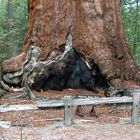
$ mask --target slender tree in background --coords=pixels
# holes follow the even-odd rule
[[[136,55],[136,51],[137,47],[136,49],[136,43],[138,39],[137,36],[138,38],[137,34],[138,32],[137,31],[138,25],[137,21],[138,23],[138,12],[139,4],[139,0],[136,0],[136,12],[134,20],[134,25],[135,23],[134,29],[134,33],[135,35],[133,43],[134,42],[133,48],[134,46],[133,50],[133,54]]]
[[[121,0],[121,9],[123,10],[121,10],[124,23],[125,27],[125,31],[127,38],[127,40],[129,44],[129,46],[134,57],[138,65],[139,63],[140,65],[140,37],[139,39],[140,33],[140,0]]]
[[[28,7],[29,13],[28,20],[28,30],[25,37],[23,48],[20,54],[3,62],[3,78],[7,83],[14,84],[20,84],[23,86],[29,86],[38,90],[42,89],[45,90],[50,89],[61,90],[65,88],[79,88],[83,87],[95,91],[95,87],[98,82],[104,80],[111,85],[117,87],[123,87],[123,80],[136,80],[139,85],[140,79],[140,72],[132,57],[125,38],[123,25],[122,22],[120,10],[120,0],[54,0],[50,1],[38,0],[28,0]]]
[[[13,4],[12,0],[8,0],[7,3],[7,34],[6,39],[8,40],[9,44],[9,50],[8,50],[12,56],[13,55],[16,53],[16,49],[17,48],[13,47],[13,42],[12,44],[13,40]]]
[[[8,0],[1,0],[0,3],[0,17],[1,15],[0,24],[0,63],[5,59],[6,59],[14,55],[20,50],[23,43],[24,34],[25,34],[27,27],[27,0],[18,1],[16,0],[12,0],[10,4],[10,0],[9,3]],[[12,5],[10,6],[12,11],[11,13],[8,9],[9,5]],[[10,13],[11,15],[12,20],[11,21],[9,17]],[[8,12],[8,11],[9,11],[9,15]],[[10,35],[11,35],[13,36],[9,36]],[[9,39],[7,38],[9,37]],[[10,31],[11,30],[13,31]]]
[[[11,34],[13,29],[13,5],[12,0],[8,0],[7,6],[8,20],[7,29],[9,36],[8,36],[9,38]]]

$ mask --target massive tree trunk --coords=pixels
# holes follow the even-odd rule
[[[116,87],[120,87],[123,86],[123,80],[137,80],[139,83],[140,75],[139,70],[132,57],[125,38],[123,26],[120,13],[120,0],[52,0],[48,1],[42,0],[29,0],[28,6],[29,8],[29,13],[28,30],[25,38],[24,45],[20,54],[3,62],[3,80],[8,83],[13,84],[19,84],[23,86],[27,85],[38,90],[42,89],[45,90],[50,89],[61,90],[65,88],[87,88],[96,92],[96,86],[100,85],[109,84]]]

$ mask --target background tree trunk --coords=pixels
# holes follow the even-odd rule
[[[7,3],[7,33],[6,40],[7,38],[9,45],[8,43],[10,55],[15,55],[16,51],[16,48],[13,47],[13,4],[12,0],[8,0]]]
[[[7,11],[8,15],[7,13],[8,17],[7,26],[7,31],[10,37],[11,32],[12,34],[13,26],[13,7],[12,0],[8,0],[7,7]]]
[[[16,58],[12,58],[7,60],[3,63],[3,70],[6,75],[4,79],[7,82],[9,82],[6,77],[9,79],[20,77],[20,80],[14,79],[14,83],[18,83],[19,81],[25,84],[34,84],[34,86],[42,82],[43,84],[38,88],[41,89],[45,83],[50,82],[50,86],[56,80],[54,75],[55,75],[61,79],[61,83],[64,83],[60,86],[65,87],[65,81],[62,82],[62,79],[66,76],[63,76],[67,73],[69,75],[74,72],[75,67],[71,72],[67,72],[70,69],[69,64],[77,64],[80,68],[80,72],[84,75],[88,75],[83,71],[90,71],[89,77],[93,77],[95,78],[90,81],[100,77],[95,77],[94,76],[93,71],[96,65],[96,71],[100,72],[107,82],[116,87],[122,86],[122,80],[137,80],[138,83],[140,78],[139,74],[139,70],[134,61],[131,55],[127,44],[125,38],[123,26],[120,13],[120,0],[55,0],[51,1],[37,0],[29,0],[28,6],[29,10],[28,30],[26,35],[22,52],[16,59],[16,66],[14,66],[15,62],[12,60]],[[38,64],[39,61],[39,68],[43,68],[37,72],[35,63]],[[87,83],[88,79],[82,76],[82,82]],[[9,72],[15,72],[16,74],[14,76],[8,75]],[[80,57],[79,62],[75,63],[73,62],[77,60],[77,55]],[[34,73],[27,82],[27,77],[32,73]],[[66,50],[72,46],[73,49],[70,49],[71,51]],[[32,67],[28,69],[28,73],[26,69],[30,66]],[[32,64],[31,60],[36,62]],[[52,69],[55,71],[52,75]],[[86,68],[83,70],[84,64]],[[60,72],[56,72],[57,68]],[[55,80],[50,81],[51,78]],[[63,75],[61,78],[58,76]],[[59,89],[58,87],[53,89]],[[63,45],[65,46],[63,49]],[[84,78],[87,80],[83,80]],[[40,53],[33,53],[38,52]],[[94,84],[90,85],[93,86]]]

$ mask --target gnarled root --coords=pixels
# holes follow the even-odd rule
[[[25,90],[24,86],[23,88],[14,88],[9,86],[2,81],[0,81],[1,87],[5,90],[9,92],[13,92],[14,93],[19,92],[23,92]]]

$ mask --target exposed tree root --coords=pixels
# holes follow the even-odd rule
[[[24,86],[23,88],[14,88],[9,86],[2,81],[0,81],[1,87],[5,90],[9,92],[15,93],[16,92],[23,92],[25,90]]]
[[[39,47],[38,47],[34,44],[32,44],[22,65],[20,69],[14,72],[6,72],[3,76],[3,80],[7,83],[17,85],[21,85],[21,87],[25,87],[19,89],[11,88],[3,82],[2,83],[3,88],[11,92],[21,91],[25,89],[25,90],[30,98],[34,100],[35,96],[31,91],[30,88],[33,88],[40,91],[41,90],[46,90],[50,89],[57,90],[62,90],[66,88],[72,88],[76,89],[81,88],[86,88],[96,93],[98,92],[96,88],[97,86],[101,85],[105,85],[107,84],[104,78],[101,74],[99,69],[92,59],[87,62],[85,59],[72,48],[72,37],[70,33],[69,33],[66,39],[66,43],[60,46],[59,49],[55,49],[50,52],[46,60],[45,61],[41,61],[38,59],[41,51]]]

